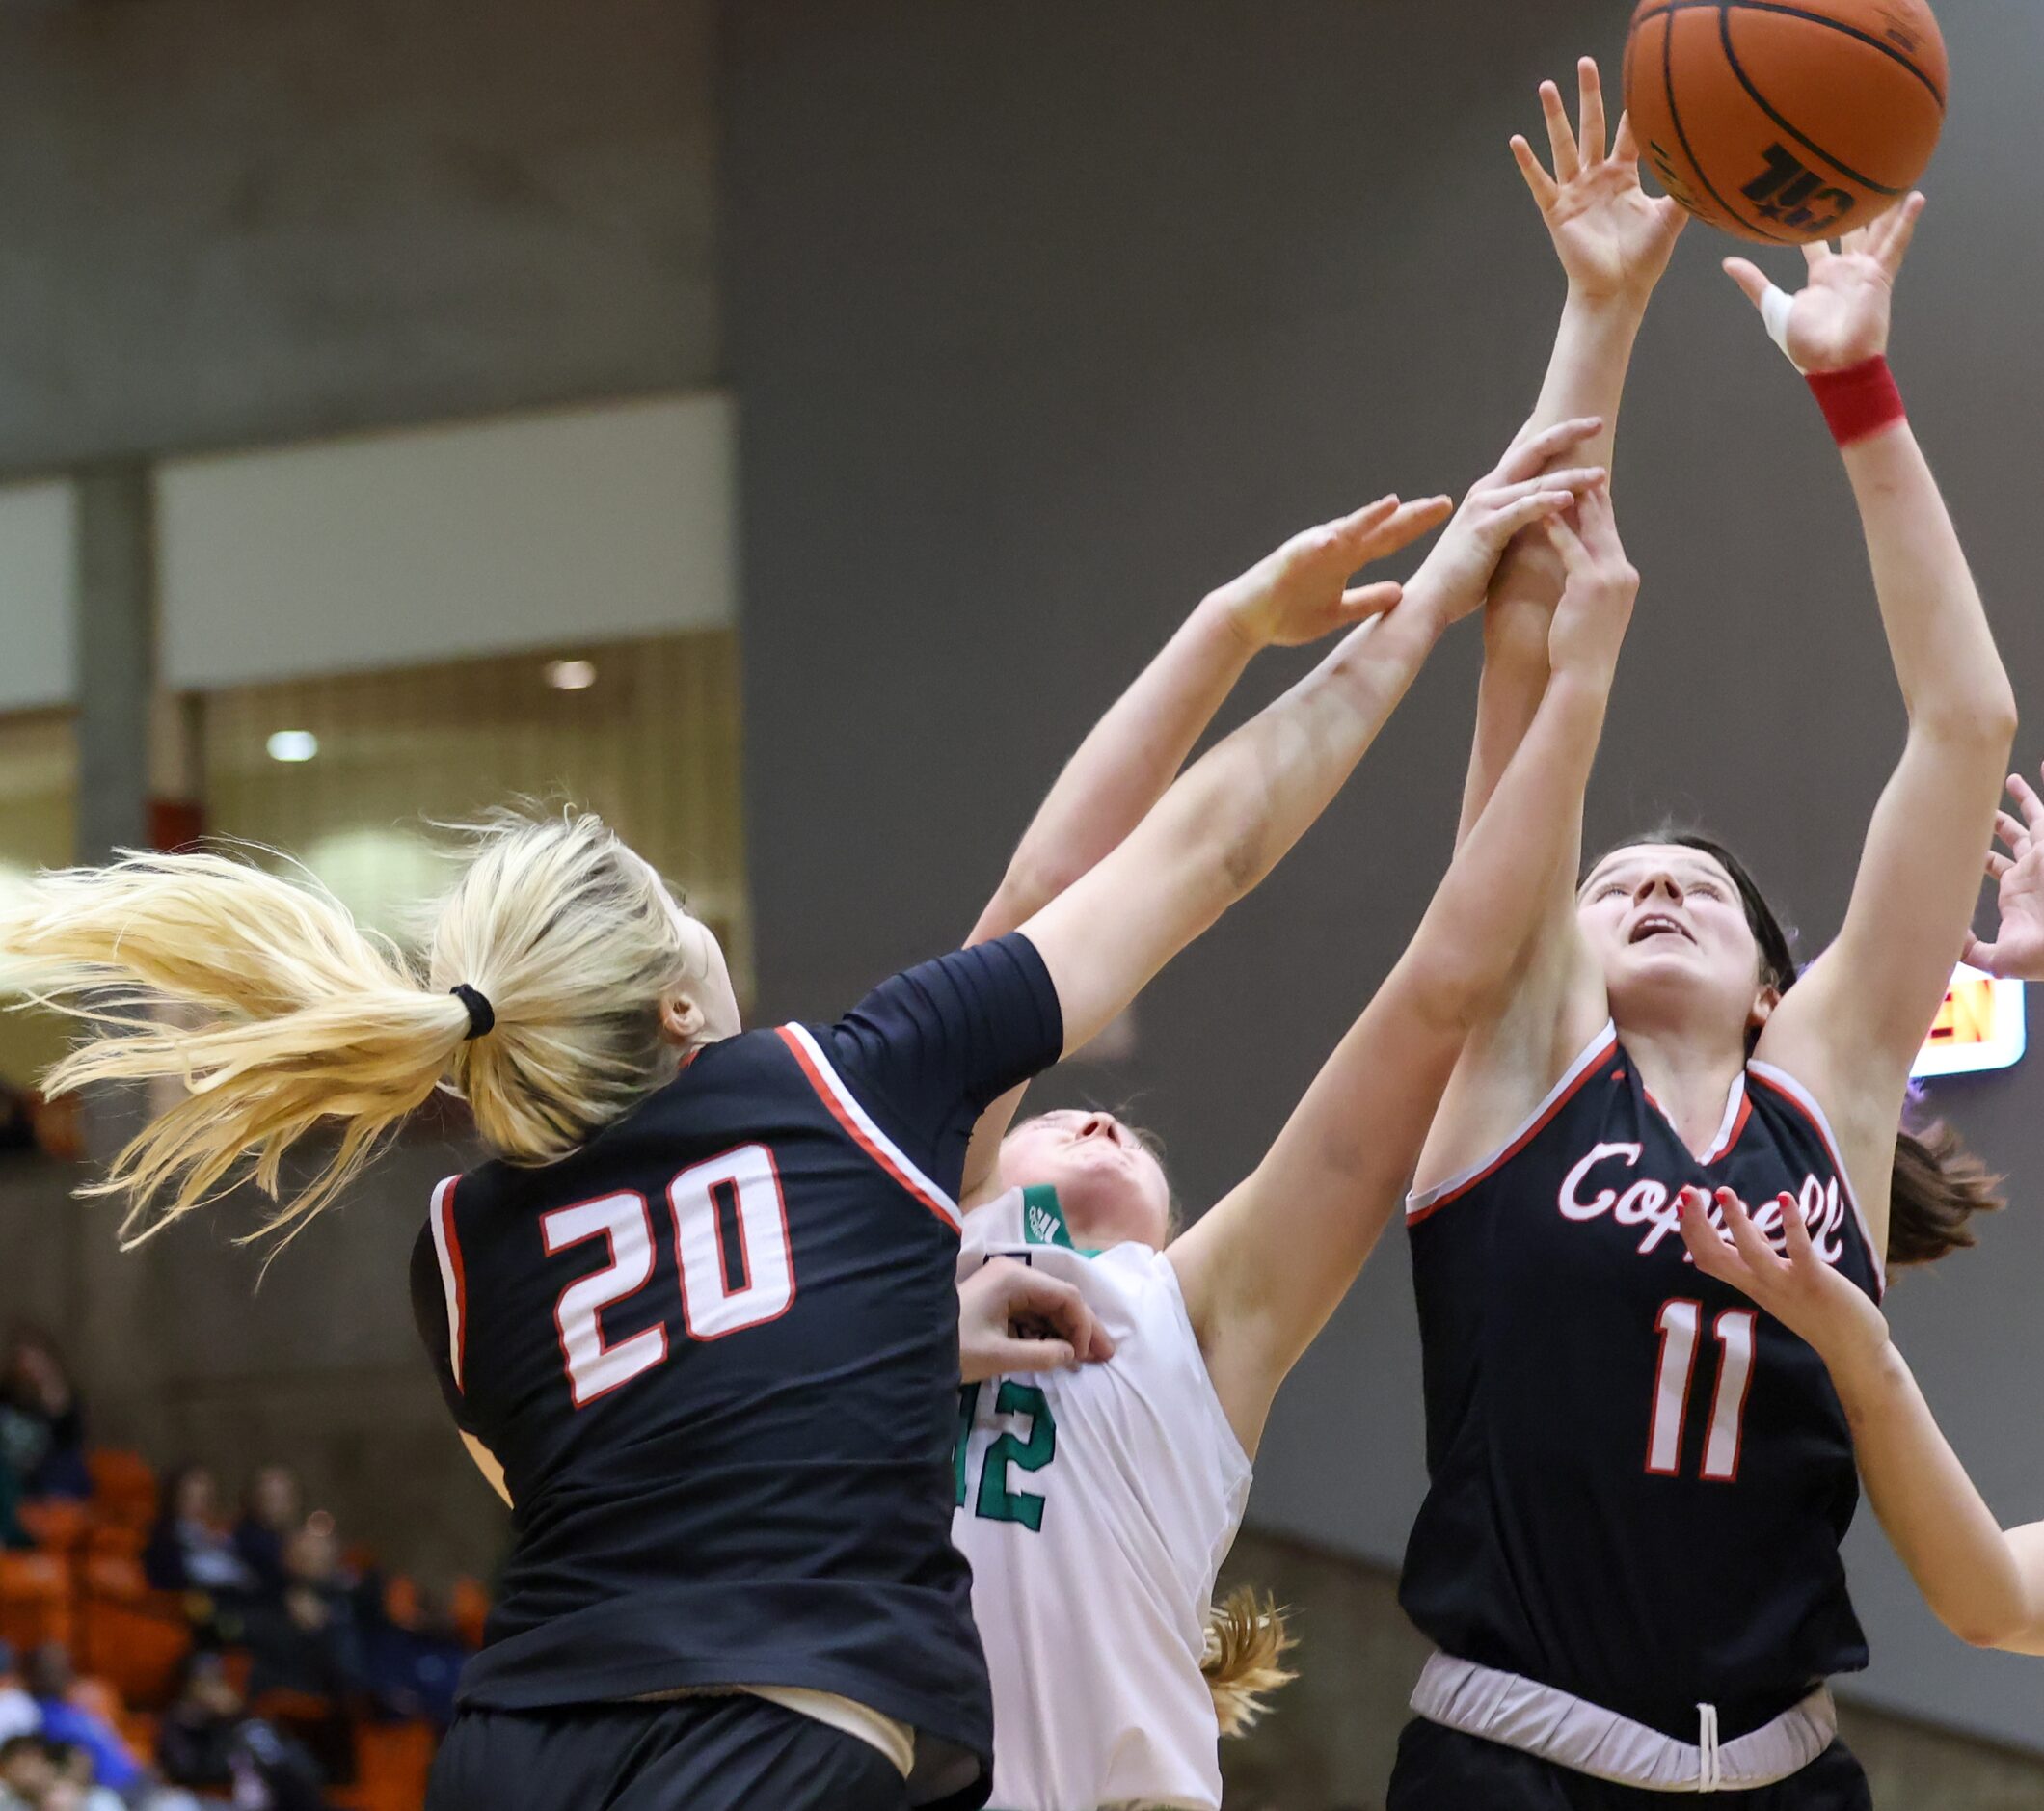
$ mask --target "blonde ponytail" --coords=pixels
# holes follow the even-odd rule
[[[1297,1643],[1287,1631],[1285,1616],[1270,1596],[1242,1585],[1210,1608],[1202,1668],[1214,1702],[1223,1737],[1244,1735],[1266,1712],[1268,1695],[1298,1676],[1279,1662]]]
[[[82,1044],[45,1078],[52,1095],[104,1083],[174,1079],[184,1096],[148,1121],[89,1192],[127,1200],[122,1240],[131,1246],[247,1178],[279,1204],[251,1238],[294,1233],[339,1192],[438,1087],[469,1099],[484,1143],[506,1160],[537,1165],[562,1156],[672,1073],[676,1052],[661,1040],[661,997],[689,972],[691,929],[653,871],[593,815],[572,813],[537,822],[504,812],[470,828],[466,868],[434,915],[425,976],[323,890],[214,853],[127,854],[109,867],[44,874],[0,910],[0,976],[91,1027]],[[285,1153],[324,1121],[338,1125],[338,1143],[293,1196],[282,1195]],[[495,1026],[481,1039],[456,985],[487,999]]]

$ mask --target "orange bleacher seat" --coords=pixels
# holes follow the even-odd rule
[[[192,1645],[192,1632],[181,1596],[150,1589],[136,1558],[121,1554],[89,1553],[84,1565],[78,1615],[78,1657],[81,1666],[108,1680],[130,1706],[141,1711],[165,1706],[175,1692],[183,1662]]]
[[[157,1480],[154,1471],[139,1453],[122,1449],[95,1449],[89,1452],[86,1460],[94,1487],[94,1505],[102,1520],[146,1527],[155,1517],[157,1501]]]
[[[85,1537],[85,1547],[89,1555],[109,1554],[139,1561],[148,1540],[147,1531],[142,1527],[120,1523],[102,1523],[91,1527]]]
[[[48,1641],[70,1642],[73,1627],[70,1580],[65,1562],[48,1553],[0,1553],[0,1635],[21,1652]]]
[[[85,1539],[91,1524],[91,1512],[86,1504],[66,1499],[49,1499],[27,1501],[20,1505],[18,1520],[42,1551],[62,1554],[70,1552]]]
[[[419,1617],[419,1595],[416,1581],[405,1575],[394,1575],[388,1581],[385,1591],[384,1609],[387,1619],[396,1627],[409,1630],[417,1627]]]
[[[416,1720],[397,1723],[368,1723],[358,1725],[354,1736],[358,1777],[352,1786],[331,1790],[330,1798],[347,1811],[421,1811],[435,1748],[435,1736],[430,1724]]]

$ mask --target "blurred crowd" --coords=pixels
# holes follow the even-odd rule
[[[64,1643],[44,1640],[18,1654],[0,1639],[0,1811],[191,1811],[199,1805],[230,1804],[238,1811],[322,1811],[326,1789],[353,1781],[362,1724],[415,1719],[443,1728],[451,1716],[454,1684],[475,1631],[459,1626],[451,1599],[384,1576],[364,1555],[345,1553],[331,1515],[306,1507],[298,1475],[283,1464],[262,1465],[248,1480],[236,1513],[228,1513],[214,1473],[193,1462],[164,1473],[139,1558],[148,1588],[191,1624],[176,1698],[140,1717],[101,1682],[79,1679]],[[83,1408],[54,1344],[39,1331],[16,1331],[0,1380],[0,1546],[33,1548],[29,1521],[67,1499],[83,1506],[94,1494]],[[138,1752],[138,1728],[152,1737],[153,1753]]]

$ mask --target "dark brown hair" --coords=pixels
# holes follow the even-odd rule
[[[1998,1210],[2005,1204],[1997,1177],[1963,1146],[1955,1131],[1942,1122],[1930,1122],[1919,1132],[1898,1124],[1892,1176],[1887,1262],[1896,1267],[1927,1263],[1977,1242],[1969,1222],[1976,1213]],[[1797,979],[1792,932],[1783,926],[1743,863],[1725,846],[1697,832],[1665,825],[1614,846],[1604,855],[1643,844],[1675,845],[1698,851],[1718,862],[1733,881],[1759,949],[1761,978],[1784,995]],[[1749,1039],[1749,1050],[1759,1038],[1757,1030]]]

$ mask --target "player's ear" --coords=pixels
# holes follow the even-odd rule
[[[660,1030],[663,1041],[677,1047],[686,1048],[700,1041],[705,1026],[705,1014],[700,1005],[686,988],[678,987],[668,991],[660,1000]]]
[[[1758,991],[1749,1016],[1748,1029],[1756,1031],[1764,1026],[1782,1000],[1781,990],[1769,983],[1762,987]]]

